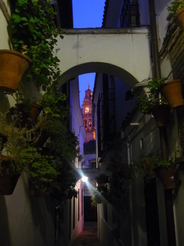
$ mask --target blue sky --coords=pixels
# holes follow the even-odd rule
[[[102,25],[105,1],[107,0],[73,0],[73,24],[74,28],[100,28]],[[84,74],[79,76],[79,84],[80,100],[80,104],[81,106],[84,98],[85,91],[88,89],[88,83],[90,84],[90,88],[93,92],[95,73],[87,73],[89,74]]]

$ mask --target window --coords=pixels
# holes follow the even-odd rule
[[[87,120],[84,120],[84,127],[87,128]]]
[[[89,107],[85,107],[85,113],[89,113]]]
[[[132,1],[132,3],[130,3],[130,0],[125,0],[123,5],[122,8],[120,18],[120,23],[121,27],[135,27],[140,26],[140,19],[139,6],[138,1]]]

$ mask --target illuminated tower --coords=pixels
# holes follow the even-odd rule
[[[88,83],[88,88],[85,92],[85,97],[82,104],[82,115],[85,128],[86,132],[86,137],[85,142],[89,142],[90,140],[94,140],[95,138],[95,137],[92,124],[92,101],[93,93],[90,89],[90,85]]]

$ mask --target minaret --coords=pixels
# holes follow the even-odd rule
[[[92,120],[92,102],[93,92],[91,91],[89,83],[88,84],[88,88],[85,92],[85,96],[82,105],[82,115],[85,128],[86,132],[86,137],[85,142],[90,142],[88,141],[93,140],[95,139],[93,131]]]

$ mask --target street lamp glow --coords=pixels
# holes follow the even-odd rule
[[[88,177],[87,176],[83,176],[82,179],[83,182],[87,182],[88,181]]]

